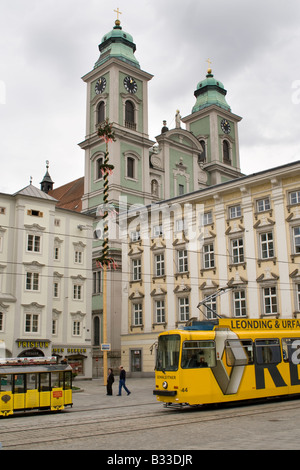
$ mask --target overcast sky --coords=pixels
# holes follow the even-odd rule
[[[77,144],[85,139],[86,85],[80,78],[91,70],[99,56],[98,45],[104,35],[112,29],[116,16],[113,10],[119,8],[122,13],[120,19],[124,31],[131,34],[137,47],[136,56],[142,69],[155,76],[149,83],[149,137],[154,140],[160,132],[163,119],[167,120],[169,128],[173,128],[176,108],[183,117],[190,113],[195,102],[194,93],[198,82],[205,78],[208,58],[212,61],[213,73],[227,88],[227,101],[234,113],[244,117],[239,126],[241,169],[246,175],[300,159],[300,0],[281,2],[277,0],[215,0],[210,2],[198,0],[119,0],[115,2],[98,0],[0,0],[0,153],[1,163],[0,192],[13,193],[28,185],[32,175],[34,185],[38,187],[45,172],[45,161],[50,160],[50,173],[57,187],[84,175],[84,152]]]

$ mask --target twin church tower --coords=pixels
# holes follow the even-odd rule
[[[166,121],[155,141],[149,140],[148,129],[148,84],[153,76],[142,70],[135,56],[136,46],[131,35],[123,30],[118,18],[112,30],[103,37],[99,46],[100,55],[92,70],[82,78],[87,85],[86,136],[80,146],[85,152],[84,194],[82,200],[82,212],[96,216],[98,206],[103,203],[104,181],[102,171],[106,148],[105,143],[99,139],[97,128],[107,119],[112,123],[116,141],[109,145],[109,163],[115,167],[109,178],[109,203],[119,209],[119,200],[125,200],[128,208],[133,204],[148,205],[162,200],[166,200],[209,187],[241,176],[238,137],[238,123],[242,118],[232,113],[226,99],[226,91],[222,83],[215,78],[209,68],[205,79],[199,82],[194,93],[196,100],[190,115],[181,118],[177,110],[174,129],[168,129]],[[107,288],[107,306],[108,312],[107,337],[111,347],[109,362],[112,367],[117,366],[121,356],[121,333],[122,291],[128,289],[122,279],[122,241],[110,239],[109,243],[111,255],[119,269],[108,271]],[[95,239],[93,245],[93,289],[92,308],[94,376],[98,374],[96,367],[101,363],[102,321],[102,312],[103,300],[101,282],[102,273],[96,261],[101,254],[102,247],[101,240],[97,239],[97,231],[95,226]]]
[[[118,18],[112,30],[103,37],[99,46],[100,56],[96,62],[92,71],[83,77],[87,87],[86,138],[80,145],[85,152],[85,182],[83,202],[83,212],[92,211],[99,205],[103,191],[103,178],[100,170],[105,154],[105,144],[98,139],[97,128],[107,117],[113,125],[116,141],[111,147],[109,159],[115,170],[109,179],[110,201],[117,204],[120,196],[126,196],[129,205],[139,203],[146,205],[156,201],[168,199],[191,192],[241,176],[238,137],[238,123],[242,118],[232,113],[226,99],[226,91],[222,83],[213,77],[212,70],[208,69],[206,78],[199,82],[194,93],[196,101],[191,114],[183,118],[176,114],[176,127],[169,130],[165,123],[155,142],[149,139],[148,130],[148,83],[154,76],[142,70],[135,56],[136,46],[131,35],[123,30]]]

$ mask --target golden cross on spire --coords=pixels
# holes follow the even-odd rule
[[[119,15],[123,13],[119,11],[119,8],[116,8],[118,9],[113,11],[117,13],[117,20],[119,20]]]
[[[210,59],[208,57],[207,61],[209,66],[208,69],[208,73],[211,73],[211,65],[212,63]]]

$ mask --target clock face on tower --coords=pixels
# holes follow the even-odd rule
[[[96,94],[104,93],[102,92],[105,90],[106,84],[106,79],[103,77],[102,77],[98,79],[95,86],[95,90]]]
[[[126,90],[130,93],[136,93],[137,89],[137,84],[133,78],[129,76],[128,76],[124,78],[124,86]]]
[[[226,134],[229,134],[231,130],[230,124],[229,123],[226,119],[222,119],[221,123],[221,127],[222,131]]]

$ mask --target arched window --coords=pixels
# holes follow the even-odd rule
[[[103,178],[102,167],[104,161],[103,157],[99,157],[96,162],[96,179],[101,179]]]
[[[129,178],[133,178],[135,177],[135,173],[134,169],[135,165],[135,159],[131,157],[128,157],[127,160],[127,177]]]
[[[101,101],[98,106],[97,109],[97,124],[98,124],[102,123],[105,119],[105,105],[104,101]]]
[[[200,143],[202,147],[203,151],[200,155],[199,153],[198,159],[198,163],[200,164],[201,163],[205,163],[206,161],[206,144],[205,140],[200,140]]]
[[[100,344],[100,320],[98,316],[95,316],[94,319],[94,346],[99,346]]]
[[[132,102],[128,100],[125,103],[125,126],[132,129],[133,128],[135,129],[134,109],[134,106]]]
[[[231,163],[230,158],[230,149],[229,144],[227,140],[224,140],[223,143],[223,162],[229,164]]]

